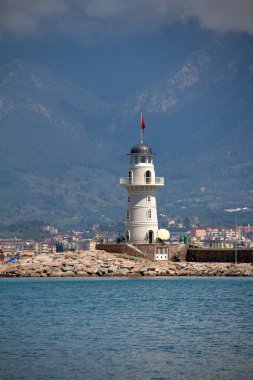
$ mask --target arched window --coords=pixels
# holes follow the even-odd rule
[[[130,241],[130,233],[129,229],[126,233],[126,238],[127,242]]]
[[[133,182],[133,172],[131,171],[129,171],[129,184],[132,184]]]
[[[146,184],[150,184],[151,182],[151,171],[149,170],[148,169],[145,173],[145,180]]]

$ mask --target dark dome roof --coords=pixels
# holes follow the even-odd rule
[[[144,143],[140,143],[135,145],[131,148],[131,154],[136,154],[153,155],[152,150],[150,146]]]

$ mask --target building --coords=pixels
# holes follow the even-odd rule
[[[45,242],[40,242],[42,243],[37,243],[36,246],[35,250],[36,254],[42,255],[47,254],[55,254],[56,252],[56,246],[54,244],[50,244]]]
[[[191,228],[190,236],[194,241],[198,240],[202,241],[209,246],[212,242],[212,246],[219,245],[219,248],[222,244],[230,247],[236,244],[244,246],[250,245],[253,241],[253,226],[236,226],[235,228],[217,227],[197,227]]]
[[[245,240],[247,240],[253,242],[253,226],[247,225],[249,226],[238,226],[237,229],[238,239]]]
[[[196,227],[192,227],[190,232],[190,236],[191,238],[195,238],[199,239],[201,238],[205,238],[207,234],[207,230],[206,228]]]
[[[126,229],[125,233],[126,241],[133,244],[154,243],[157,237],[158,225],[156,199],[156,192],[158,188],[164,185],[164,177],[156,177],[153,161],[153,157],[154,155],[150,146],[142,142],[133,146],[129,155],[130,161],[128,177],[124,178],[120,178],[120,185],[125,188],[128,194],[127,202],[126,221]]]

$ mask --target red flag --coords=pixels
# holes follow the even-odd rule
[[[142,133],[144,133],[144,130],[146,126],[145,125],[145,124],[142,112],[141,113],[141,125]]]

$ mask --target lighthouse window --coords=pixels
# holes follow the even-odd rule
[[[145,156],[141,156],[141,163],[145,163]]]
[[[151,209],[148,209],[147,212],[147,219],[150,220],[151,220],[152,216],[152,212]]]
[[[147,160],[148,163],[151,163],[151,157],[148,157]]]
[[[127,210],[127,218],[129,221],[130,217],[129,210]]]
[[[133,176],[133,175],[132,171],[129,171],[129,184],[132,184]]]
[[[147,199],[147,203],[151,203],[151,196],[148,196]]]
[[[128,196],[128,203],[130,203],[130,196]]]
[[[150,184],[151,182],[151,173],[148,169],[148,171],[146,171],[145,176],[146,180],[146,184]]]
[[[139,163],[138,162],[138,157],[136,156],[134,158],[135,160],[135,164]]]
[[[131,157],[130,161],[132,165],[134,162],[134,157]]]

